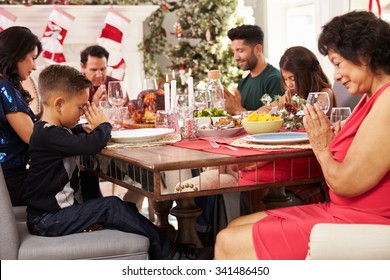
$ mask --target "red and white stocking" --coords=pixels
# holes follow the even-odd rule
[[[0,8],[0,32],[1,32],[7,28],[14,25],[15,20],[16,22],[17,17],[11,13],[6,10],[2,8]]]
[[[122,51],[122,42],[123,34],[130,22],[130,20],[114,9],[110,9],[107,14],[104,22],[105,25],[101,32],[100,38],[97,39],[98,44],[105,48],[109,53],[109,57],[108,66],[109,66],[115,69],[120,69],[125,68],[125,62],[123,58]]]
[[[65,11],[57,7],[55,7],[49,16],[48,23],[44,32],[43,36],[41,40],[43,49],[42,56],[48,64],[57,63],[61,63],[66,61],[63,51],[63,43],[68,31],[70,26],[74,19],[74,17]]]

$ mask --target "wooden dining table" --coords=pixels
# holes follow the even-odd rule
[[[271,189],[269,203],[281,203],[280,206],[287,206],[292,201],[284,194],[284,187],[293,185],[308,184],[323,181],[322,173],[314,172],[313,165],[318,165],[311,149],[296,149],[292,148],[276,149],[252,149],[237,147],[238,151],[233,151],[224,147],[225,143],[221,143],[221,148],[212,148],[206,138],[190,141],[182,141],[160,145],[142,145],[138,147],[130,147],[118,145],[110,146],[83,163],[83,168],[105,180],[110,181],[147,197],[152,201],[156,216],[156,225],[170,236],[177,243],[194,244],[200,248],[202,245],[195,228],[197,217],[201,214],[201,210],[196,206],[194,198],[196,197],[237,192]],[[227,166],[234,170],[239,170],[241,166],[251,165],[255,166],[254,170],[261,170],[261,168],[256,169],[257,165],[262,165],[265,161],[272,167],[267,172],[269,178],[265,181],[261,179],[261,172],[255,172],[256,178],[249,181],[239,177],[241,172],[237,172],[236,180],[228,185],[222,183],[220,179]],[[182,192],[177,186],[181,186],[188,179],[209,169],[217,169],[214,186],[202,187],[208,184],[199,180],[199,186]],[[277,164],[281,161],[286,161],[290,164],[289,171],[283,176],[278,175]],[[302,166],[295,166],[297,160],[306,159],[308,163],[300,176],[295,176],[294,172],[298,167],[302,172]],[[177,217],[177,232],[168,220],[169,213]],[[177,203],[172,209],[173,201]]]

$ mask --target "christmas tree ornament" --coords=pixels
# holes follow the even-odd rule
[[[176,36],[176,38],[180,39],[181,38],[183,37],[183,30],[180,23],[179,22],[175,22],[173,26],[174,32],[172,34]]]
[[[15,15],[2,8],[0,8],[0,32],[1,32],[5,29],[13,25],[17,18]]]
[[[179,76],[180,78],[181,84],[183,87],[186,83],[185,67],[182,63],[179,68]]]
[[[48,64],[61,63],[66,61],[63,51],[63,43],[70,27],[75,17],[63,10],[55,6],[53,10],[49,15],[48,22],[42,37],[41,40],[43,52],[42,51],[42,56]]]
[[[105,24],[101,32],[100,38],[97,39],[97,43],[103,47],[109,52],[109,56],[108,65],[109,66],[115,69],[124,69],[126,65],[122,54],[122,41],[124,32],[128,26],[131,21],[126,17],[117,11],[111,8],[107,14],[104,22]]]
[[[210,29],[209,27],[206,31],[205,38],[208,43],[211,43],[211,34]]]

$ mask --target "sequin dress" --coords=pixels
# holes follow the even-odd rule
[[[20,184],[16,182],[21,182],[26,176],[26,166],[29,159],[28,146],[17,134],[13,129],[7,119],[5,115],[16,112],[23,112],[30,116],[34,123],[37,119],[25,100],[23,99],[21,94],[11,82],[0,78],[0,143],[0,163],[2,167],[7,184],[8,189],[20,188]],[[10,190],[11,199],[14,205],[14,195]],[[24,177],[19,181],[14,177]],[[14,186],[10,186],[11,182],[15,182]]]

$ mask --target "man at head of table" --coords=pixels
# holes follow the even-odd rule
[[[84,74],[93,84],[89,92],[89,102],[94,102],[98,106],[100,101],[107,100],[107,95],[108,83],[111,81],[117,81],[119,80],[107,75],[107,66],[109,55],[108,51],[104,48],[98,45],[92,45],[83,50],[80,54],[80,62],[81,70]]]
[[[263,51],[264,34],[261,28],[256,25],[242,25],[228,30],[228,36],[231,41],[231,47],[234,54],[234,58],[242,70],[248,70],[249,72],[247,76],[239,81],[237,89],[232,93],[225,89],[226,111],[231,114],[241,114],[242,111],[258,110],[260,112],[266,112],[270,110],[271,106],[266,106],[260,101],[263,95],[267,93],[272,98],[276,95],[283,95],[283,90],[280,81],[280,71],[267,62],[264,56]]]

